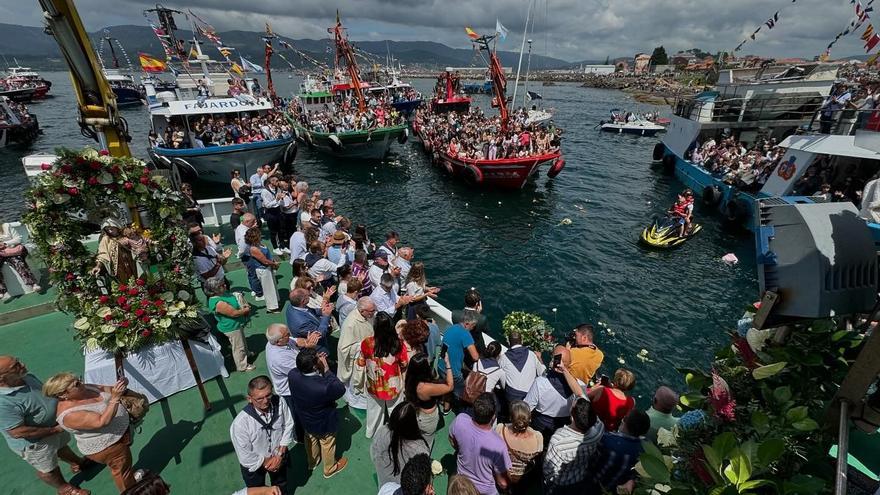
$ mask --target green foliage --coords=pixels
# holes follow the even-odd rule
[[[842,330],[832,321],[825,320],[791,329],[781,344],[771,337],[757,345],[735,335],[735,346],[725,346],[716,353],[711,374],[694,369],[678,369],[688,387],[681,395],[680,404],[692,417],[682,420],[675,433],[675,445],[646,447],[639,464],[639,493],[661,493],[666,495],[727,494],[780,495],[813,495],[830,493],[834,473],[827,468],[827,452],[836,439],[820,426],[822,416],[863,341],[857,333]],[[749,366],[741,355],[743,345],[749,345],[757,360]],[[735,414],[722,413],[732,405]]]
[[[522,337],[523,345],[533,350],[541,352],[551,350],[555,344],[555,340],[553,336],[553,328],[544,320],[539,316],[534,314],[521,311],[514,311],[505,316],[502,322],[502,329],[505,336],[509,336],[513,332],[517,332]]]
[[[669,61],[668,56],[663,46],[659,46],[654,49],[651,56],[651,65],[667,65]]]

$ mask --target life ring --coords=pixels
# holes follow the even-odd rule
[[[565,165],[565,160],[559,156],[553,163],[553,164],[549,170],[548,169],[547,176],[550,178],[555,178],[563,169]]]
[[[398,143],[402,145],[406,143],[408,139],[409,131],[408,129],[404,129],[404,132],[398,135],[397,139]]]
[[[702,192],[702,201],[704,205],[711,206],[717,206],[721,201],[723,197],[723,191],[719,187],[715,185],[711,185],[704,188]]]
[[[748,218],[749,212],[748,206],[742,199],[731,199],[726,203],[724,212],[725,218],[729,223],[741,224]]]
[[[342,149],[343,145],[341,141],[337,135],[332,134],[328,136],[328,141],[330,148],[334,151],[338,151]]]
[[[482,184],[483,180],[483,173],[479,168],[472,164],[466,164],[465,167],[465,181],[474,185]]]
[[[652,159],[655,161],[659,161],[663,159],[665,152],[665,145],[661,143],[656,143],[652,153]]]
[[[671,154],[666,154],[662,159],[662,164],[664,168],[668,172],[673,172],[675,168],[676,160],[675,155]]]

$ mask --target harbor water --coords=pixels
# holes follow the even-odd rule
[[[373,240],[381,243],[385,230],[400,231],[403,244],[415,246],[416,259],[426,263],[429,284],[443,287],[438,300],[451,309],[461,306],[463,291],[474,286],[482,293],[493,334],[500,335],[503,314],[522,309],[540,314],[562,335],[581,322],[591,322],[597,327],[597,344],[606,354],[603,372],[610,375],[620,365],[636,371],[639,402],[647,407],[651,390],[661,383],[682,384],[675,368],[709,363],[713,349],[723,344],[745,306],[757,298],[753,240],[749,233],[727,231],[714,214],[696,209],[696,220],[705,228],[678,250],[657,252],[644,249],[636,243],[641,229],[673,202],[682,184],[651,165],[651,151],[658,139],[599,133],[594,126],[613,108],[669,113],[668,109],[638,104],[623,92],[559,85],[551,87],[532,87],[544,96],[544,106],[556,109],[555,123],[564,129],[565,170],[553,181],[542,172],[521,191],[500,193],[470,189],[444,176],[413,142],[395,146],[385,163],[337,162],[301,148],[294,167],[298,176],[336,200],[340,213],[367,225]],[[8,148],[0,150],[0,179],[5,194],[0,195],[0,222],[19,220],[27,181],[20,162],[21,155],[63,147],[80,147],[93,144],[78,133],[74,95],[66,72],[43,73],[53,84],[50,99],[30,105],[45,134],[28,149]],[[146,158],[148,115],[144,106],[123,111],[133,137],[132,150],[137,157]],[[297,88],[298,81],[279,74],[275,80],[279,94],[288,98]],[[202,191],[202,197],[229,197],[232,190],[223,187],[215,191]],[[736,253],[740,264],[729,267],[720,260],[725,253]],[[426,94],[433,86],[433,80],[416,80],[413,85]],[[488,109],[488,97],[479,96],[474,103]]]

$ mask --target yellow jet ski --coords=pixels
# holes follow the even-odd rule
[[[644,244],[650,247],[660,249],[667,249],[677,247],[698,233],[702,229],[701,225],[695,223],[691,225],[691,230],[682,237],[678,236],[679,223],[673,220],[668,218],[662,222],[656,220],[642,231],[640,241]]]

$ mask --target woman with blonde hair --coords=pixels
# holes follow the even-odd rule
[[[441,288],[428,286],[425,273],[424,263],[420,262],[414,262],[407,276],[405,286],[406,294],[414,298],[408,307],[407,319],[415,319],[415,313],[419,306],[427,304],[425,301],[428,297],[434,298]]]
[[[540,464],[540,457],[544,449],[543,435],[530,427],[531,411],[527,403],[523,401],[514,401],[509,406],[510,423],[496,425],[495,430],[506,443],[512,464],[508,472],[513,490],[517,491],[515,485],[535,467]]]
[[[621,368],[615,371],[613,379],[609,382],[604,376],[601,384],[590,389],[588,396],[598,417],[604,424],[606,431],[617,431],[623,419],[635,406],[634,399],[625,394],[634,388],[636,380],[634,374],[629,370]]]
[[[137,483],[132,466],[130,422],[127,410],[120,405],[120,400],[127,387],[128,381],[123,377],[113,386],[85,384],[73,373],[59,373],[48,379],[43,386],[44,395],[58,400],[56,412],[58,425],[73,435],[79,450],[88,459],[108,466],[116,486],[120,493]]]
[[[480,495],[472,481],[463,475],[450,475],[448,484],[447,495]]]

